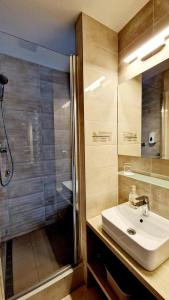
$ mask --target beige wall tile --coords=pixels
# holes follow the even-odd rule
[[[136,157],[141,156],[141,145],[140,143],[134,144],[135,143],[131,144],[133,143],[123,145],[123,144],[118,143],[118,154],[121,155],[125,155],[127,152],[127,155],[131,156],[131,155]]]
[[[153,22],[153,0],[151,0],[142,8],[126,26],[120,31],[119,36],[119,52],[120,52],[141,34],[147,30],[147,28],[151,26]]]
[[[84,182],[86,182],[86,213],[88,217],[97,215],[104,209],[113,205],[113,203],[117,203],[117,143],[117,101],[118,59],[118,47],[117,34],[97,21],[83,14],[82,14],[78,22],[78,45],[79,60],[81,63],[81,74],[83,74],[79,87],[79,94],[81,102],[84,108],[85,162],[85,175]],[[98,87],[97,85],[98,80],[102,77],[104,78]],[[87,90],[92,84],[96,85],[93,90]],[[81,25],[81,36],[80,38],[79,31]]]
[[[94,42],[100,47],[102,47],[111,53],[113,52],[117,53],[118,51],[117,34],[113,31],[107,27],[90,17],[84,14],[83,13],[84,34],[87,38],[87,41]],[[102,37],[102,44],[100,43],[101,39]],[[85,50],[88,51],[87,47]]]
[[[159,32],[164,29],[164,28],[169,26],[169,11],[167,11],[167,13],[161,17],[161,18],[154,22],[153,27],[153,33],[155,34]]]
[[[152,173],[154,173],[165,176],[169,177],[169,160],[153,159],[152,160]]]
[[[94,121],[107,122],[107,120],[110,120],[117,119],[117,74],[116,77],[109,73],[103,72],[102,71],[91,68],[87,68],[85,69],[87,76],[86,74],[87,79],[85,81],[85,88],[89,87],[98,80],[103,77],[105,78],[101,83],[99,87],[96,89],[92,91],[90,90],[85,92],[85,101],[84,105],[85,111],[85,120]]]
[[[99,67],[104,68],[110,71],[114,71],[117,72],[118,67],[116,61],[117,63],[118,57],[118,55],[117,54],[112,52],[113,53],[108,52],[108,51],[101,47],[98,47],[97,44],[93,43],[88,43],[86,42],[88,48],[88,52],[84,52],[84,61],[92,66],[93,64]],[[92,50],[95,49],[95,51]]]
[[[118,156],[119,171],[122,171],[124,167],[124,163],[128,163],[131,164],[133,171],[137,172],[142,174],[149,175],[151,174],[152,166],[152,160],[149,158],[134,157],[128,156]]]
[[[91,121],[97,121],[105,123],[107,123],[107,120],[112,120],[112,123],[117,120],[117,94],[116,90],[112,91],[111,92],[112,99],[106,98],[105,96],[105,99],[100,96],[88,95],[86,96],[85,103],[85,112],[86,120]],[[116,134],[117,136],[117,131]]]
[[[96,146],[105,145],[117,145],[117,124],[116,119],[114,120],[111,119],[111,120],[106,119],[105,122],[95,121],[87,121],[86,119],[85,126],[85,138],[86,146],[91,146],[98,145]]]
[[[162,188],[155,186],[151,186],[151,199],[152,199],[151,203],[151,207],[152,211],[153,211],[161,216],[169,219],[169,190],[167,189]]]
[[[114,205],[117,204],[117,194],[118,190],[117,186],[118,184],[118,180],[117,167],[108,166],[106,167],[101,167],[95,166],[94,168],[94,164],[91,164],[86,171],[86,198],[87,218],[88,218],[92,217],[101,213],[101,211]]]
[[[162,18],[168,13],[169,13],[169,1],[167,0],[154,0],[154,22],[155,22]]]
[[[100,191],[95,194],[89,195],[87,199],[87,219],[91,218],[97,215],[101,214],[102,211],[109,208],[114,206],[118,204],[117,197],[117,193],[119,193],[115,191],[115,188],[113,188],[112,191],[109,190],[105,192],[102,192]],[[103,201],[104,198],[104,203]]]
[[[128,201],[129,194],[131,190],[131,185],[136,185],[136,191],[138,195],[147,195],[150,199],[151,202],[151,185],[146,183],[145,183],[122,176],[119,175],[119,203],[123,203],[127,201]]]
[[[113,187],[116,186],[117,182],[117,171],[116,167],[107,167],[103,168],[99,167],[95,168],[91,165],[86,172],[86,190],[87,196],[89,195],[98,193],[99,195],[99,192],[105,192],[105,193],[109,191],[113,192]]]
[[[86,168],[87,170],[92,167],[93,168],[97,168],[97,167],[101,168],[106,167],[117,167],[118,163],[117,154],[117,146],[107,145],[103,145],[98,147],[96,146],[90,146],[86,147],[86,153],[85,151],[86,161]]]

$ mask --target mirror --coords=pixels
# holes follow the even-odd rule
[[[168,59],[138,76],[120,84],[118,90],[118,154],[121,155],[137,156],[158,158],[169,159],[169,59]]]

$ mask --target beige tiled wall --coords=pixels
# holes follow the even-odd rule
[[[87,218],[97,215],[104,209],[112,206],[117,203],[117,116],[117,75],[118,63],[117,34],[97,21],[83,14],[81,16],[83,38],[81,47],[83,48],[83,84],[84,118],[85,140],[85,169],[86,191],[86,210]],[[93,84],[97,86],[92,91],[87,89]],[[103,80],[98,87],[97,84],[101,77]]]
[[[151,209],[162,216],[169,219],[169,190],[167,189],[156,186],[129,178],[119,175],[119,203],[122,203],[128,201],[128,196],[132,185],[136,185],[137,189],[137,193],[140,195],[148,195],[150,199]],[[139,173],[169,180],[169,160],[154,159],[148,158],[143,158],[127,156],[119,156],[119,171],[123,170],[124,163],[128,163],[131,164],[133,171]]]
[[[135,76],[147,69],[164,60],[169,57],[169,53],[168,48],[160,52],[160,54],[153,57],[146,62],[141,64],[137,62],[126,66],[123,62],[124,57],[128,55],[132,51],[137,48],[146,41],[151,38],[153,34],[159,31],[163,28],[169,25],[169,0],[150,0],[137,14],[121,31],[118,36],[119,40],[119,81],[122,82]],[[131,184],[136,184],[138,194],[146,194],[150,196],[152,210],[153,210],[163,216],[169,218],[169,190],[161,188],[120,176],[119,177],[119,202],[123,202],[128,200],[128,196]],[[123,163],[131,163],[133,170],[139,173],[150,175],[162,178],[169,179],[169,160],[153,159],[129,156],[118,156],[119,170],[123,170]]]
[[[169,4],[168,0],[150,0],[132,19],[119,33],[119,78],[120,82],[127,79],[131,78],[137,75],[155,65],[168,58],[168,47],[164,47],[162,51],[143,63],[143,62],[136,61],[128,65],[123,62],[123,59],[130,53],[136,49],[145,42],[149,40],[153,35],[157,33],[162,29],[169,25]]]

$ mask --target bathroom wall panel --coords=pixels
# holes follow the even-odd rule
[[[71,154],[70,121],[70,105],[69,74],[35,64],[26,61],[1,54],[0,57],[0,71],[9,77],[9,82],[5,89],[5,101],[4,99],[6,123],[9,138],[14,160],[14,176],[8,187],[4,189],[0,186],[0,206],[1,210],[0,221],[1,225],[0,232],[0,240],[6,240],[30,231],[52,222],[56,221],[58,214],[68,205],[67,202],[62,203],[62,199],[59,194],[63,188],[62,182],[66,180],[71,180]],[[68,103],[65,109],[61,106]]]
[[[35,177],[37,178],[32,178],[24,180],[23,179],[18,181],[12,181],[8,188],[8,198],[13,199],[11,198],[21,197],[25,195],[28,195],[40,192],[43,192],[43,178],[41,177]]]
[[[118,181],[119,187],[119,203],[122,203],[128,201],[128,196],[131,189],[131,185],[136,185],[137,189],[137,193],[140,195],[147,195],[149,198],[152,211],[153,211],[169,219],[169,190],[164,188],[159,187],[138,181],[131,178],[124,177],[119,175]],[[119,162],[119,171],[122,171],[125,163],[131,164],[133,171],[138,173],[152,176],[169,180],[169,160],[165,160],[150,158],[141,158],[126,156],[118,156]]]
[[[160,20],[160,19],[165,17],[169,12],[169,1],[167,0],[154,0],[154,21],[156,22]]]
[[[118,158],[119,171],[122,171],[124,167],[124,163],[126,163],[126,162],[132,165],[132,169],[135,173],[136,172],[146,175],[150,175],[151,173],[152,164],[152,160],[148,158],[137,157],[129,156],[121,156],[121,154]]]
[[[120,32],[118,35],[119,43],[119,77],[120,83],[137,75],[143,71],[143,67],[147,69],[164,60],[168,57],[168,51],[162,51],[158,56],[154,56],[146,62],[144,67],[144,63],[135,63],[128,65],[123,62],[124,57],[126,56],[151,38],[153,34],[158,32],[167,26],[169,26],[169,4],[168,0],[150,0],[146,6],[141,9],[132,19]],[[147,184],[136,182],[135,180],[123,178],[119,175],[119,202],[124,202],[128,200],[128,196],[130,185],[135,184],[138,188],[139,194],[148,194],[150,198],[152,210],[168,218],[169,218],[168,206],[169,202],[168,190],[150,185],[147,190]],[[169,160],[156,159],[127,156],[118,156],[119,170],[123,170],[124,163],[128,163],[131,164],[134,171],[143,174],[150,175],[161,178],[168,179],[169,181]]]
[[[146,29],[149,28],[152,26],[153,18],[153,0],[151,0],[131,19],[128,23],[119,33],[118,38],[119,36],[119,53],[131,43],[135,40],[139,38],[137,37],[141,35],[148,30]]]
[[[119,42],[118,40],[119,46],[119,81],[121,82],[129,79],[137,75],[159,63],[163,61],[168,58],[168,50],[166,46],[164,49],[154,56],[145,62],[141,62],[137,61],[130,64],[125,64],[123,61],[125,57],[135,50],[140,46],[149,40],[155,34],[169,25],[169,20],[168,1],[164,0],[156,1],[150,0],[129,22],[118,34]],[[135,33],[135,37],[133,34],[129,35],[131,30]],[[125,40],[127,35],[129,37],[127,41]]]
[[[118,53],[117,34],[102,24],[82,13],[77,24],[77,44],[79,64],[83,77],[79,83],[79,95],[82,106],[81,113],[84,109],[85,161],[86,200],[86,212],[87,218],[98,215],[102,210],[117,204],[117,67]],[[89,88],[93,86],[95,88]]]

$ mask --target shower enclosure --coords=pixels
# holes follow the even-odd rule
[[[74,93],[75,86],[73,73],[75,62],[73,56],[70,61],[70,72],[64,67],[65,71],[58,71],[56,62],[60,56],[52,51],[13,37],[4,37],[9,41],[15,43],[14,53],[7,51],[0,47],[0,74],[4,74],[8,78],[8,82],[4,90],[4,114],[7,134],[13,160],[14,172],[11,182],[5,187],[0,186],[0,236],[2,259],[2,265],[6,299],[14,299],[39,285],[43,282],[60,273],[78,262],[77,213],[76,146],[76,101]],[[5,176],[5,171],[9,162],[8,154],[1,152],[0,159],[1,177]],[[0,120],[0,148],[8,148],[1,115]],[[63,57],[67,62],[69,58]]]

